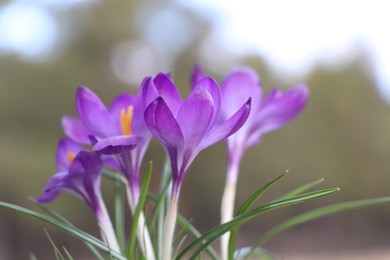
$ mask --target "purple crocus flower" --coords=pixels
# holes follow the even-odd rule
[[[308,90],[305,85],[299,85],[289,90],[284,93],[278,89],[273,89],[266,97],[262,99],[262,87],[258,76],[254,70],[250,68],[239,68],[233,70],[223,79],[221,87],[222,97],[221,114],[222,118],[227,118],[232,115],[244,100],[249,96],[252,98],[252,107],[251,112],[245,125],[233,135],[227,139],[227,143],[229,159],[226,181],[221,207],[221,222],[224,223],[231,220],[233,216],[236,185],[241,159],[247,149],[259,144],[263,134],[281,128],[301,113],[307,102]],[[221,247],[222,255],[222,259],[227,259],[229,234],[222,237]],[[205,77],[200,67],[196,66],[193,72],[191,81],[193,84]]]
[[[131,211],[134,213],[138,202],[140,191],[140,174],[141,164],[145,153],[152,136],[146,126],[144,120],[144,111],[146,106],[142,97],[142,84],[140,90],[136,96],[126,93],[120,95],[116,97],[108,108],[104,104],[101,100],[94,92],[87,88],[82,86],[78,88],[76,96],[76,108],[79,115],[80,119],[70,116],[65,116],[62,121],[63,128],[68,137],[80,143],[88,143],[93,145],[93,149],[104,157],[104,165],[119,169],[125,176],[127,180],[126,190]],[[145,221],[143,213],[141,213],[138,224],[138,238],[140,242],[141,249],[148,259],[155,259],[149,234],[145,227]],[[108,159],[114,157],[114,162]]]
[[[103,237],[114,251],[120,252],[119,248],[113,228],[103,200],[101,195],[100,188],[102,161],[98,155],[93,152],[82,150],[82,147],[69,139],[60,139],[57,150],[56,159],[57,168],[59,172],[52,177],[45,186],[44,193],[35,200],[40,203],[46,203],[53,200],[63,191],[68,191],[85,201],[94,212],[102,229]]]
[[[76,106],[80,119],[69,116],[64,117],[62,123],[65,132],[71,139],[81,143],[92,143],[94,150],[101,154],[108,155],[114,155],[118,163],[121,170],[129,182],[132,197],[131,206],[134,209],[139,196],[139,179],[141,163],[151,138],[151,135],[145,125],[143,116],[145,107],[140,93],[137,97],[127,93],[122,94],[116,97],[108,109],[96,94],[86,87],[79,87],[76,96]]]
[[[199,152],[204,149],[236,132],[245,122],[249,114],[251,101],[248,97],[234,113],[228,118],[220,122],[217,122],[220,110],[221,102],[221,96],[219,88],[216,82],[211,77],[206,77],[199,81],[193,89],[185,101],[182,100],[171,78],[167,74],[160,73],[154,79],[148,78],[144,93],[145,102],[147,103],[154,98],[145,111],[145,121],[151,132],[159,141],[163,146],[169,157],[171,162],[173,186],[170,204],[165,222],[165,236],[163,250],[164,250],[162,259],[171,259],[171,252],[172,240],[177,211],[177,202],[182,182],[189,166]]]

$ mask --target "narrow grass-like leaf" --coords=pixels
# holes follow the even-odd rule
[[[52,217],[66,225],[70,227],[71,228],[76,228],[72,223],[60,214],[57,212],[41,204],[36,202],[34,199],[30,198],[39,208],[48,214]],[[102,256],[96,249],[93,245],[87,242],[83,241],[83,242],[94,255],[97,259],[101,260],[105,260],[104,259]]]
[[[122,182],[116,179],[115,184],[115,203],[114,201],[115,207],[114,206],[115,214],[115,228],[119,245],[122,252],[125,252],[125,220],[125,215],[124,196],[123,191],[124,193],[124,186]]]
[[[36,256],[32,253],[30,253],[29,258],[31,260],[38,260]]]
[[[64,258],[52,239],[48,233],[46,229],[44,229],[44,231],[52,246],[54,251],[54,253],[56,257],[56,259],[59,259],[64,260]]]
[[[163,214],[163,216],[165,212],[161,212],[163,211],[163,206],[167,196],[168,190],[170,184],[171,183],[167,182],[161,193],[160,192],[159,196],[155,202],[154,209],[152,214],[148,221],[148,225],[149,227],[154,226],[155,222],[156,222],[157,218],[160,214]]]
[[[65,231],[74,236],[102,250],[107,253],[111,252],[110,251],[106,244],[100,240],[93,236],[85,232],[74,227],[70,227],[61,222],[56,219],[28,209],[9,203],[0,201],[0,207],[4,207],[34,218],[52,225],[60,229]],[[125,260],[126,258],[122,256],[117,252],[113,252],[113,256],[117,259]]]
[[[192,255],[190,259],[194,259],[198,256],[201,251],[212,243],[225,233],[229,231],[233,228],[244,223],[262,213],[266,212],[282,207],[304,202],[325,196],[333,193],[340,190],[337,188],[331,188],[308,193],[268,203],[254,209],[248,211],[237,216],[232,220],[220,225],[213,228],[191,243],[184,249],[181,252],[176,259],[180,259],[182,257],[197,246],[200,245],[200,248]]]
[[[73,258],[66,248],[67,247],[62,246],[64,247],[62,247],[65,253],[69,260],[73,260]]]
[[[106,168],[102,170],[102,175],[107,178],[114,181],[119,181],[124,185],[128,184],[127,183],[127,181],[124,176],[118,173],[114,172],[113,172]]]
[[[187,237],[186,233],[181,239],[177,246],[175,251],[173,255],[174,258],[175,256],[179,251],[182,245]]]
[[[347,210],[355,209],[390,202],[390,197],[384,197],[382,198],[378,198],[362,200],[352,201],[339,203],[328,206],[323,207],[306,212],[291,218],[275,226],[265,233],[260,238],[254,245],[254,247],[260,246],[265,244],[269,239],[283,231],[287,229],[295,226],[315,219],[321,217],[335,213]]]
[[[272,179],[257,190],[244,202],[238,211],[236,215],[239,215],[247,211],[250,206],[269,188],[279,180],[287,174],[287,171]],[[233,260],[234,251],[234,247],[236,239],[238,232],[238,227],[231,230],[229,241],[228,254],[229,260]]]
[[[324,181],[324,178],[320,178],[322,179],[317,180],[299,187],[279,197],[278,199],[282,199],[293,196],[300,194],[307,191],[308,190],[312,188],[313,188],[318,185]]]
[[[133,218],[131,230],[130,234],[129,247],[128,255],[128,259],[133,259],[135,246],[137,231],[138,221],[142,210],[144,206],[145,202],[148,192],[148,188],[150,183],[152,172],[152,164],[153,163],[149,162],[149,166],[144,177],[144,179],[141,186],[140,195]]]
[[[177,221],[177,223],[183,227],[186,231],[196,239],[200,237],[202,234],[192,225],[190,221],[183,217],[182,215],[178,214]],[[210,246],[211,247],[207,247],[206,249],[212,259],[219,259],[217,252]]]

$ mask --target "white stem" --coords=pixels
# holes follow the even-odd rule
[[[152,243],[151,240],[150,235],[146,226],[145,217],[143,211],[141,211],[138,221],[137,228],[137,238],[142,252],[146,258],[148,260],[155,260],[155,256]],[[138,198],[135,202],[132,195],[131,196],[131,191],[127,184],[126,191],[127,195],[129,204],[132,214],[136,213],[135,212],[138,200]]]
[[[104,241],[109,245],[110,249],[119,253],[121,252],[117,239],[111,220],[105,205],[102,199],[103,198],[99,198],[99,209],[96,213],[97,217],[101,230],[101,235]]]
[[[235,199],[236,194],[237,174],[238,176],[239,163],[235,161],[231,161],[229,164],[228,169],[225,186],[221,203],[221,224],[225,223],[233,219]],[[228,250],[229,246],[230,232],[226,232],[221,238],[221,260],[228,260]]]
[[[177,215],[177,208],[178,194],[175,192],[173,192],[170,200],[167,213],[165,218],[164,225],[164,234],[163,243],[162,256],[162,260],[171,260],[172,258],[172,253],[173,239],[176,221]]]

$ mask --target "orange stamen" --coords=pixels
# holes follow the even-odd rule
[[[131,129],[133,114],[133,106],[128,106],[127,108],[127,112],[124,108],[121,109],[120,114],[120,119],[121,129],[122,135],[132,135],[132,129]]]
[[[75,158],[75,154],[71,152],[68,152],[67,155],[67,159],[70,165],[72,163]]]

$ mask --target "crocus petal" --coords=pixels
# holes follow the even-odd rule
[[[210,129],[214,124],[219,116],[221,104],[221,93],[217,83],[210,77],[203,77],[203,79],[202,79],[197,83],[196,88],[200,88],[205,90],[209,93],[212,98],[213,102],[213,111],[214,109],[212,120],[211,118],[210,127],[206,130],[210,130]],[[246,100],[242,102],[243,104]]]
[[[150,104],[147,108],[145,112],[145,120],[146,124],[151,132],[163,145],[166,150],[170,156],[172,160],[176,160],[178,152],[181,151],[184,144],[184,139],[183,134],[177,122],[168,106],[162,97],[158,97],[157,99]],[[173,165],[177,163],[176,161],[172,163]]]
[[[174,116],[176,116],[179,109],[182,103],[182,100],[179,93],[172,80],[169,76],[163,73],[160,73],[155,77],[154,82],[155,86],[157,90],[159,96],[163,97],[167,105]]]
[[[43,194],[36,198],[36,201],[40,203],[46,203],[51,201],[55,199],[58,195],[63,187],[63,181],[66,176],[67,176],[67,172],[59,172],[51,177],[45,186]]]
[[[308,95],[308,88],[304,85],[300,85],[293,88],[284,93],[278,90],[273,90],[264,102],[259,112],[256,116],[254,123],[252,127],[257,132],[262,134],[268,132],[278,129],[286,124],[294,118],[302,111],[306,104]]]
[[[94,173],[98,173],[100,170],[102,166],[102,161],[100,157],[96,154],[92,152],[81,150],[76,156],[69,168],[69,176],[74,175],[84,175]]]
[[[121,131],[120,128],[121,122],[120,124],[121,116],[120,118],[121,113],[121,109],[125,109],[126,112],[129,106],[133,106],[134,108],[135,103],[135,99],[132,95],[127,93],[123,93],[123,94],[118,95],[112,102],[108,110],[115,125],[118,129],[119,133]]]
[[[241,106],[241,108],[231,117],[227,120],[221,124],[217,125],[211,129],[208,135],[201,144],[201,150],[223,139],[228,137],[236,132],[241,128],[248,118],[251,110],[251,99],[249,98],[245,104]]]
[[[98,96],[93,92],[85,87],[79,87],[77,91],[76,98],[76,107],[79,114],[80,118],[86,127],[94,134],[100,137],[106,137],[115,135],[119,134],[110,115],[105,106]]]
[[[79,143],[82,144],[88,144],[89,142],[89,138],[90,132],[84,125],[81,121],[81,120],[73,116],[66,115],[68,116],[62,116],[62,122],[61,120],[63,130],[68,137],[74,141]]]
[[[123,136],[116,136],[102,139],[97,142],[93,147],[93,148],[98,154],[112,155],[125,153],[135,148],[140,139],[140,137],[134,136],[127,136],[121,135]]]
[[[199,81],[205,77],[206,75],[204,74],[202,69],[200,65],[196,64],[194,67],[194,68],[191,75],[191,88],[194,89]]]
[[[81,149],[81,145],[67,138],[62,138],[59,142],[57,146],[56,159],[56,164],[58,171],[66,171],[68,170],[72,160],[78,154]]]
[[[196,87],[191,93],[182,105],[178,113],[177,120],[184,137],[186,147],[196,147],[203,138],[206,132],[209,127],[214,114],[214,104],[211,96],[208,91],[202,88]]]
[[[258,108],[262,93],[261,92],[261,86],[259,77],[253,69],[244,67],[245,68],[241,68],[235,69],[228,73],[221,84],[222,102],[221,112],[225,118],[232,116],[242,105],[250,96],[252,99],[252,103],[251,112],[252,110],[254,115]]]

